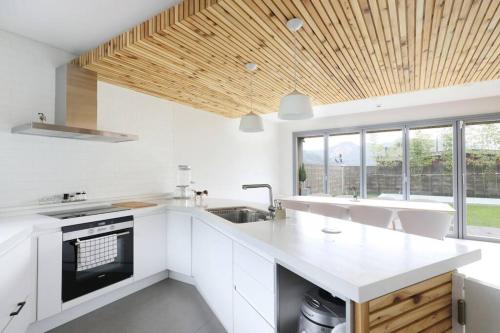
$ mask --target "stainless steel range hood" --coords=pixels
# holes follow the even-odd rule
[[[97,127],[97,73],[84,69],[76,65],[66,64],[56,69],[56,90],[55,113],[55,124],[50,124],[43,122],[33,122],[12,128],[12,133],[54,137],[92,141],[110,142],[117,143],[115,142],[133,141],[138,140],[138,135],[127,134],[98,130]]]

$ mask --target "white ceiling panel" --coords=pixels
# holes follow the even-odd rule
[[[179,0],[88,0],[84,1],[66,0],[0,0],[0,29],[21,35],[70,52],[76,55],[95,47],[141,22],[179,2]]]

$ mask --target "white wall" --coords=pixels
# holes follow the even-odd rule
[[[100,198],[175,191],[176,165],[180,163],[193,164],[193,177],[198,181],[197,187],[209,190],[211,196],[255,199],[265,202],[266,197],[258,192],[245,193],[238,187],[244,182],[277,182],[277,155],[272,151],[276,146],[273,125],[267,124],[267,132],[262,136],[249,136],[237,131],[237,121],[224,118],[130,90],[99,82],[98,87],[98,126],[103,129],[140,135],[140,141],[114,144],[10,134],[11,127],[36,119],[38,112],[45,112],[50,123],[54,119],[54,102],[55,68],[73,58],[71,54],[0,30],[0,207],[35,204],[40,197],[85,189],[91,198]]]
[[[467,115],[471,115],[500,112],[500,86],[498,92],[499,96],[477,99],[466,100],[420,106],[375,111],[329,117],[317,118],[306,121],[298,121],[280,122],[279,127],[280,167],[280,176],[278,181],[280,185],[280,194],[285,195],[291,195],[293,192],[293,163],[292,150],[293,144],[292,136],[294,132],[324,129],[339,128],[345,128],[371,125],[441,118],[457,117]]]
[[[177,105],[174,116],[174,135],[175,157],[176,164],[187,164],[193,166],[192,177],[196,183],[194,187],[200,190],[207,189],[211,197],[240,198],[245,200],[267,202],[268,199],[266,189],[255,189],[243,191],[241,185],[247,183],[270,183],[277,193],[279,173],[276,123],[264,122],[265,131],[260,133],[243,133],[238,130],[239,119],[226,119],[216,115],[205,112],[201,113],[188,107]]]

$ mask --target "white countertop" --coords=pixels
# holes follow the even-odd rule
[[[500,243],[471,240],[452,240],[455,241],[462,242],[471,245],[476,246],[481,249],[481,260],[465,266],[459,269],[459,272],[465,275],[469,279],[474,279],[484,284],[500,289],[500,267],[498,264],[498,260],[500,252]],[[445,241],[449,241],[447,238]]]
[[[458,243],[451,239],[446,242],[389,230],[303,212],[296,212],[294,216],[282,221],[241,225],[235,227],[265,244],[268,253],[272,253],[276,260],[284,266],[326,289],[340,292],[354,301],[363,302],[457,268],[480,259],[480,250],[475,250],[476,247]],[[325,234],[321,230],[325,227],[341,231],[341,234]]]
[[[133,214],[143,215],[166,209],[185,212],[194,215],[235,240],[253,249],[320,286],[357,302],[363,302],[437,275],[447,272],[480,259],[480,250],[466,243],[450,239],[445,242],[340,220],[303,212],[296,212],[285,219],[271,222],[259,222],[244,224],[233,224],[204,210],[208,208],[248,205],[262,209],[266,205],[230,200],[209,199],[204,208],[195,207],[192,200],[155,199],[158,206],[99,215],[102,219]],[[84,217],[68,220],[60,220],[36,214],[0,217],[0,254],[17,241],[34,233],[46,232],[56,230],[62,226],[87,222],[95,217]],[[341,234],[325,234],[320,230],[325,226],[340,230]]]
[[[294,201],[306,203],[317,203],[334,204],[344,206],[361,206],[380,207],[395,210],[416,210],[433,211],[455,213],[455,209],[447,203],[435,202],[425,202],[401,200],[366,199],[361,199],[355,200],[351,198],[344,198],[325,196],[293,196],[289,197],[280,198],[281,201]]]

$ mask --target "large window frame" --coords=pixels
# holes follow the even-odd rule
[[[324,187],[325,195],[328,191],[328,137],[332,135],[360,133],[360,159],[361,163],[360,174],[360,186],[359,193],[362,198],[367,198],[366,132],[394,130],[401,130],[403,143],[403,155],[402,190],[403,200],[409,200],[410,194],[410,165],[409,161],[410,129],[440,126],[451,126],[453,134],[453,200],[456,211],[453,232],[448,235],[451,237],[496,242],[500,243],[500,239],[491,238],[467,234],[466,229],[466,176],[465,137],[465,127],[467,123],[491,122],[500,121],[500,113],[457,117],[433,119],[403,122],[388,123],[346,128],[335,128],[307,131],[292,132],[293,148],[292,154],[293,158],[293,193],[297,196],[297,176],[298,164],[297,143],[299,138],[316,136],[323,136],[325,141],[325,164]]]

